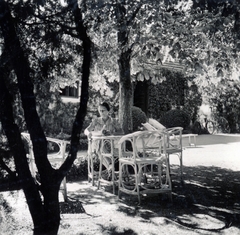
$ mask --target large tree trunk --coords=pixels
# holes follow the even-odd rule
[[[34,223],[34,227],[39,227],[39,224],[43,224],[43,209],[41,200],[37,186],[34,181],[32,177],[29,169],[25,151],[18,126],[14,122],[12,106],[11,101],[11,97],[4,82],[3,77],[1,77],[0,82],[0,95],[1,93],[0,100],[1,105],[0,118],[2,123],[3,129],[8,139],[9,145],[13,154],[17,173],[21,183],[21,187],[23,188],[29,208]],[[4,74],[2,67],[1,69],[1,74]]]
[[[4,130],[8,139],[9,145],[13,153],[17,173],[19,177],[22,182],[22,186],[29,208],[33,220],[34,226],[37,230],[42,227],[44,227],[44,212],[39,192],[33,180],[29,169],[25,151],[21,136],[19,129],[15,123],[13,116],[12,103],[12,98],[10,95],[3,79],[5,79],[1,76],[1,102],[4,104],[1,108],[1,118]],[[28,64],[25,59],[17,37],[15,31],[14,24],[8,6],[4,1],[0,1],[1,16],[0,25],[3,33],[5,50],[7,51],[10,59],[11,66],[15,71],[17,75],[19,87],[22,85],[23,90],[27,89],[31,89],[31,86],[25,87],[23,84],[24,79],[29,76],[29,71]],[[25,103],[27,98],[26,93],[21,94],[23,99]],[[1,64],[1,74],[5,74],[3,70],[5,65]],[[34,115],[29,118],[30,123],[34,121]],[[33,101],[31,100],[29,101],[30,109]],[[30,126],[33,130],[33,125],[29,125]],[[30,99],[34,96],[30,96],[29,95]],[[25,104],[25,111],[27,110]]]
[[[40,123],[39,117],[36,111],[36,105],[35,96],[33,92],[33,85],[30,76],[30,69],[27,58],[25,56],[18,37],[15,30],[15,25],[9,10],[8,5],[4,0],[0,2],[1,15],[0,24],[4,38],[4,45],[9,57],[9,62],[16,73],[19,89],[21,96],[25,119],[30,136],[32,141],[35,160],[40,176],[41,185],[40,190],[43,196],[43,203],[39,193],[38,188],[35,184],[30,172],[20,132],[17,126],[14,122],[11,99],[2,77],[1,78],[1,101],[4,105],[0,112],[4,130],[7,136],[11,150],[13,151],[16,168],[19,177],[22,181],[22,185],[33,221],[34,225],[34,234],[57,234],[59,228],[60,218],[60,214],[58,194],[61,182],[66,175],[76,157],[79,143],[80,133],[86,113],[88,97],[88,82],[91,58],[91,42],[87,35],[76,0],[74,0],[72,9],[75,14],[79,36],[83,41],[84,53],[82,76],[82,91],[80,105],[72,131],[71,146],[70,153],[63,165],[57,170],[53,169],[47,158],[47,142]],[[4,66],[1,66],[1,72],[3,72]]]
[[[125,8],[121,1],[117,1],[116,13],[118,24],[118,44],[121,51],[118,62],[119,68],[119,95],[120,93],[119,102],[119,121],[122,126],[123,130],[125,134],[132,132],[132,115],[133,93],[133,86],[131,80],[131,68],[130,64],[131,50],[128,44],[128,33],[127,20],[125,14],[126,9]]]
[[[119,81],[120,79],[119,88],[120,97],[119,100],[119,121],[122,125],[125,134],[132,132],[132,112],[133,94],[133,90],[130,73],[130,53],[128,52],[124,52],[120,55],[119,62],[119,68],[120,76]]]

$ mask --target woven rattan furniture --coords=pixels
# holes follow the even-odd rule
[[[118,195],[121,199],[121,193],[124,193],[138,196],[139,203],[141,203],[141,196],[145,194],[160,194],[165,193],[169,195],[170,199],[172,199],[172,187],[166,150],[166,133],[158,131],[140,131],[130,134],[126,135],[121,138],[119,142],[119,182]]]

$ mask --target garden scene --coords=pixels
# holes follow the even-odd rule
[[[240,170],[240,78],[239,65],[240,9],[238,1],[183,0],[169,1],[154,1],[150,0],[128,1],[77,0],[43,1],[11,1],[1,0],[0,5],[1,58],[0,101],[0,234],[41,234],[174,234],[240,234],[240,186],[239,182]],[[111,130],[108,125],[115,123]]]

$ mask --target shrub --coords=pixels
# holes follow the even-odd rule
[[[195,121],[192,126],[191,129],[192,133],[197,134],[201,134],[201,128],[202,130],[201,125],[199,121]]]
[[[201,94],[198,89],[198,87],[196,84],[192,84],[188,89],[186,89],[185,101],[184,102],[183,111],[185,111],[189,116],[193,124],[196,121],[197,119],[199,108],[200,107],[202,103],[202,99]]]
[[[165,115],[161,118],[160,122],[165,126],[168,128],[175,127],[183,127],[185,129],[189,126],[190,122],[190,118],[188,114],[185,112],[181,110],[175,109],[176,110],[171,110],[165,113]]]
[[[141,127],[141,123],[145,123],[147,121],[147,117],[146,115],[139,107],[133,106],[132,109],[132,117],[133,127],[133,131],[135,131],[139,130],[139,127]]]

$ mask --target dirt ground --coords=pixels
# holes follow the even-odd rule
[[[60,193],[61,207],[61,224],[59,230],[59,235],[78,235],[82,234],[86,235],[115,234],[144,234],[148,235],[169,234],[207,234],[240,234],[240,139],[240,135],[202,135],[197,137],[197,147],[189,147],[187,139],[184,139],[183,164],[184,162],[184,184],[181,183],[179,175],[179,162],[178,158],[174,156],[170,158],[173,186],[173,202],[169,201],[168,197],[164,195],[148,197],[143,197],[141,206],[138,205],[138,201],[136,197],[123,196],[119,201],[117,196],[112,194],[112,187],[103,187],[99,190],[86,181],[72,182],[67,183],[69,202],[64,202]],[[11,215],[12,223],[8,223],[8,226],[3,229],[1,225],[0,235],[16,234],[21,235],[26,235],[31,234],[32,223],[25,200],[21,191],[16,192],[5,192],[1,194],[13,208]],[[4,224],[4,217],[0,222]]]

